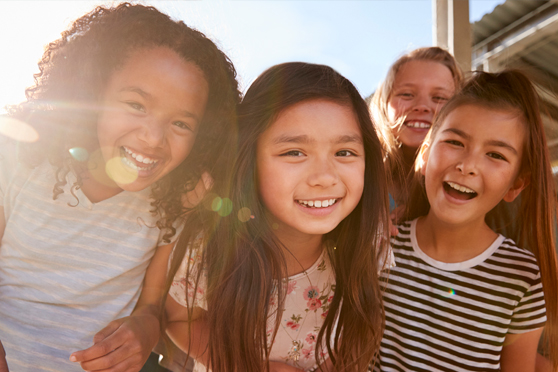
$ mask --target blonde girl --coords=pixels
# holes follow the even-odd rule
[[[446,51],[438,47],[427,47],[417,49],[401,57],[391,66],[385,79],[374,93],[370,106],[371,113],[386,154],[386,167],[391,177],[390,196],[390,206],[392,210],[397,205],[405,205],[408,194],[407,182],[418,150],[430,128],[436,114],[460,87],[462,80],[462,72],[453,56]]]

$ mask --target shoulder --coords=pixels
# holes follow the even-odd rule
[[[540,270],[536,259],[533,253],[523,248],[517,246],[513,240],[505,238],[500,245],[486,261],[486,264],[493,267],[497,267],[503,274],[512,275],[531,283],[540,279]]]
[[[396,226],[398,230],[398,235],[391,237],[390,243],[392,248],[394,252],[401,250],[405,251],[406,250],[412,250],[412,245],[411,241],[412,235],[412,221],[406,221]]]

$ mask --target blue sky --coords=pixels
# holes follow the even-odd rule
[[[203,32],[220,45],[233,61],[238,71],[241,85],[244,89],[264,70],[274,64],[290,61],[303,61],[328,64],[350,79],[364,96],[369,95],[383,78],[391,63],[401,54],[418,47],[432,45],[432,0],[359,0],[260,1],[228,0],[202,0],[198,1],[143,1]],[[55,39],[73,20],[104,1],[13,1],[0,1],[0,46],[3,56],[0,60],[0,107],[24,100],[24,88],[32,84],[32,74],[37,72],[36,63],[41,56],[43,45]],[[470,20],[476,21],[504,0],[470,0]]]

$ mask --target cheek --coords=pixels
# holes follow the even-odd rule
[[[195,134],[189,137],[173,139],[172,143],[170,146],[170,148],[173,160],[177,163],[177,165],[181,163],[187,158],[191,151],[194,145],[196,138]]]
[[[390,122],[392,124],[396,122],[407,110],[407,106],[406,102],[402,100],[395,97],[388,102],[388,118]]]

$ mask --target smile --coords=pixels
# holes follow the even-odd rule
[[[405,126],[412,128],[421,129],[429,129],[431,126],[431,124],[425,122],[419,121],[407,121],[409,122],[405,122]]]
[[[153,168],[158,164],[158,160],[153,159],[141,154],[136,153],[124,146],[121,146],[122,150],[137,162],[130,160],[127,156],[123,156],[122,159],[123,163],[124,163],[131,168],[140,171],[144,171],[149,170]],[[138,164],[146,164],[146,168],[141,166]]]
[[[339,200],[337,199],[329,199],[327,200],[313,200],[315,201],[310,200],[306,201],[307,200],[296,200],[297,203],[305,207],[312,208],[325,208],[330,206],[334,204]]]
[[[444,182],[443,186],[445,191],[450,195],[458,199],[464,200],[468,200],[472,199],[477,196],[477,192],[471,189],[453,182]]]

